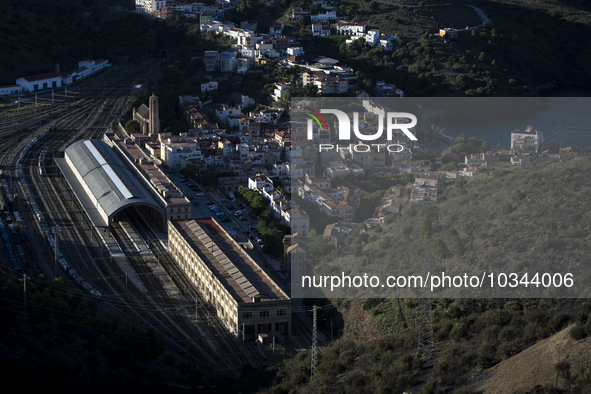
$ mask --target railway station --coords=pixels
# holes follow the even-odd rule
[[[119,212],[131,207],[138,208],[155,222],[165,232],[168,219],[185,219],[191,216],[191,205],[189,200],[183,196],[158,168],[144,157],[140,157],[143,153],[136,147],[137,151],[127,152],[125,141],[121,141],[123,148],[115,140],[109,140],[110,144],[99,140],[84,140],[73,143],[64,151],[64,158],[56,158],[55,160],[63,176],[95,227],[109,231]]]
[[[112,257],[123,257],[125,249],[120,248],[123,238],[129,238],[131,250],[140,255],[150,254],[150,237],[155,240],[156,233],[146,236],[145,228],[155,224],[159,229],[160,237],[168,239],[168,249],[177,264],[192,284],[199,289],[207,303],[215,308],[217,316],[225,323],[226,328],[239,338],[250,339],[260,337],[283,337],[291,334],[291,299],[275,282],[213,218],[192,218],[190,202],[147,156],[137,145],[127,140],[116,140],[106,135],[102,140],[84,140],[73,143],[64,151],[64,157],[55,160],[63,176],[94,226],[114,236],[101,236],[110,251]]]

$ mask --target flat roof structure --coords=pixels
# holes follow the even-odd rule
[[[138,145],[129,141],[119,140],[114,142],[115,146],[135,166],[137,170],[147,183],[152,184],[154,188],[158,189],[159,194],[168,207],[172,204],[190,205],[190,202],[182,193],[154,163],[150,159],[140,148]]]
[[[185,220],[173,220],[168,222],[168,239],[170,252],[179,266],[185,273],[194,286],[198,287],[207,302],[214,306],[218,317],[224,321],[231,332],[249,339],[261,333],[272,335],[288,335],[291,331],[291,299],[280,287],[212,217],[204,217]]]
[[[58,166],[79,201],[96,227],[108,227],[117,213],[126,208],[135,205],[144,205],[152,208],[161,214],[164,219],[167,214],[163,206],[157,201],[129,167],[127,163],[107,144],[98,140],[84,140],[73,143],[65,151],[65,157],[55,159]]]
[[[213,218],[195,218],[197,219],[174,221],[170,222],[179,233],[197,253],[210,270],[230,293],[238,303],[253,303],[253,297],[259,297],[261,301],[268,300],[288,299],[287,295],[276,284],[242,248],[231,237]]]

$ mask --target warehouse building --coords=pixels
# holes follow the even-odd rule
[[[27,92],[32,92],[47,89],[54,88],[62,86],[62,76],[54,71],[49,73],[40,74],[29,76],[27,76],[16,79],[16,85],[22,86],[22,91]]]
[[[230,331],[240,338],[252,339],[261,334],[272,336],[282,336],[291,334],[291,300],[287,295],[233,239],[212,217],[186,220],[172,220],[168,225],[169,249],[171,253],[193,283],[216,309],[219,318],[225,322]]]

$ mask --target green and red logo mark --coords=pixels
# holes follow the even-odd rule
[[[314,119],[318,125],[321,131],[323,128],[322,124],[324,124],[324,128],[327,132],[328,131],[328,127],[326,122],[323,116],[317,111],[311,108],[306,108],[306,110],[310,111],[313,113],[307,112],[306,113],[306,114]],[[321,121],[323,122],[321,124],[320,120]]]

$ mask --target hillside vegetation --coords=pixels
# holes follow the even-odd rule
[[[577,283],[589,283],[588,256],[591,251],[590,225],[591,221],[591,201],[588,196],[591,191],[591,157],[577,158],[571,157],[563,160],[553,159],[541,164],[487,171],[472,178],[461,178],[453,185],[440,188],[436,203],[413,208],[401,215],[389,215],[384,225],[373,230],[348,239],[344,248],[334,251],[322,258],[326,263],[316,267],[314,273],[318,275],[333,271],[342,271],[356,274],[360,272],[411,274],[421,273],[423,259],[434,260],[442,271],[459,273],[467,270],[516,272],[522,274],[527,271],[577,273]]]
[[[225,18],[237,23],[246,20],[258,21],[260,32],[266,32],[271,22],[280,21],[287,25],[283,34],[297,36],[308,54],[329,56],[339,59],[342,65],[353,68],[359,87],[374,95],[376,80],[392,81],[410,96],[478,96],[537,95],[537,86],[549,84],[587,86],[591,83],[588,47],[591,34],[591,11],[582,1],[475,0],[471,5],[480,7],[492,21],[488,26],[460,34],[459,41],[445,42],[437,38],[429,39],[429,34],[437,34],[442,27],[461,28],[478,25],[481,21],[476,12],[462,3],[444,0],[409,1],[401,0],[364,1],[360,0],[338,0],[336,10],[347,19],[366,23],[371,28],[380,28],[384,34],[398,34],[401,38],[392,52],[365,46],[359,40],[345,47],[344,37],[312,37],[309,23],[289,20],[291,9],[299,6],[312,11],[312,3],[304,0],[279,0],[274,2],[259,3],[245,2],[246,6],[228,13]],[[151,56],[172,55],[178,77],[172,70],[164,77],[173,91],[177,85],[198,89],[204,71],[201,62],[190,59],[211,48],[213,37],[199,34],[198,18],[171,17],[165,21],[147,17],[123,9],[135,6],[131,0],[71,0],[55,3],[34,0],[25,3],[9,0],[0,4],[0,77],[0,84],[13,84],[16,77],[52,71],[58,62],[62,71],[75,68],[79,60],[86,58],[106,58],[116,63]],[[272,79],[263,77],[274,70],[265,70],[264,74],[249,73],[250,78],[221,79],[219,99],[225,98],[235,87],[262,102],[267,100],[261,89],[270,90],[272,83],[289,75],[274,75]],[[215,38],[219,45],[232,44],[227,38]],[[111,6],[122,6],[123,10],[110,10]]]
[[[436,298],[426,303],[419,299],[385,298],[332,299],[338,315],[320,312],[319,327],[327,333],[332,329],[327,320],[332,320],[339,339],[320,353],[316,378],[310,379],[311,353],[302,353],[281,365],[251,375],[251,381],[265,393],[437,393],[471,393],[483,389],[487,392],[512,392],[513,387],[506,382],[518,382],[522,393],[587,392],[591,387],[591,374],[586,370],[588,337],[591,333],[591,306],[585,299],[462,299]],[[486,267],[501,261],[509,272],[534,263],[538,270],[559,266],[588,270],[589,243],[591,158],[573,158],[486,172],[441,189],[438,202],[400,215],[387,217],[386,224],[370,231],[350,238],[343,249],[323,256],[309,252],[314,262],[329,260],[346,271],[361,268],[368,273],[392,262],[392,255],[397,262],[414,262],[429,254],[437,254],[441,265],[449,270],[466,263]],[[430,310],[433,317],[433,351],[416,352],[421,324],[421,312]],[[423,335],[431,329],[428,325],[422,329]],[[486,370],[498,364],[491,374]],[[529,370],[538,373],[530,377]]]
[[[497,307],[492,300],[459,300],[439,299],[433,300],[433,347],[417,352],[419,325],[417,319],[420,306],[416,300],[392,300],[385,301],[405,312],[405,316],[363,300],[334,300],[344,318],[343,336],[319,352],[316,377],[310,379],[311,353],[303,352],[279,365],[253,371],[248,374],[247,385],[260,393],[422,393],[426,394],[443,393],[466,394],[485,389],[487,393],[497,393],[496,389],[509,387],[506,382],[518,382],[522,393],[550,393],[565,392],[586,393],[591,387],[591,375],[584,365],[588,360],[588,339],[572,339],[569,333],[572,326],[568,326],[584,302],[573,300],[501,300]],[[396,334],[379,334],[374,317],[382,313],[397,315],[400,325]],[[567,391],[556,391],[554,381]],[[558,339],[552,336],[566,327],[566,331],[560,334]],[[584,309],[591,312],[588,302]],[[560,350],[572,350],[563,355]],[[523,372],[535,372],[524,377]],[[565,357],[571,353],[571,362]],[[543,370],[544,379],[538,379]],[[487,369],[495,367],[491,374]],[[576,355],[575,350],[584,352]]]

